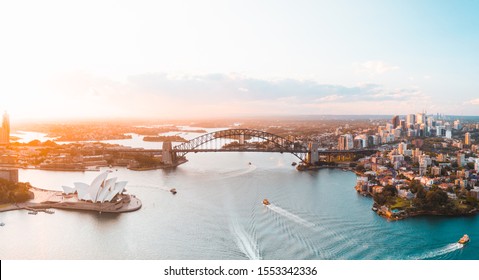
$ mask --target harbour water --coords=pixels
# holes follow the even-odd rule
[[[189,162],[173,170],[131,171],[123,168],[113,169],[111,175],[128,181],[127,190],[141,199],[144,206],[139,211],[123,214],[112,214],[56,210],[54,215],[44,214],[28,215],[26,211],[0,212],[0,221],[6,224],[0,228],[0,259],[7,259],[479,259],[479,216],[465,217],[419,217],[390,222],[376,215],[371,209],[372,201],[357,194],[354,189],[355,173],[329,169],[316,171],[298,172],[290,164],[297,159],[288,154],[258,153],[195,153],[187,155]],[[19,170],[20,181],[30,181],[36,187],[60,190],[62,185],[71,185],[77,181],[90,182],[99,172],[63,172],[31,170]],[[455,242],[466,232],[471,238],[471,242],[463,247]],[[261,203],[267,197],[272,205],[266,206]],[[176,188],[177,194],[171,195],[169,188]]]

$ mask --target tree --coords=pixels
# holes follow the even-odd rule
[[[448,198],[447,193],[442,190],[437,188],[432,190],[428,191],[426,195],[426,207],[429,209],[437,209],[441,207],[444,207],[448,201]]]
[[[375,193],[373,196],[373,200],[379,205],[384,205],[387,201],[387,199],[383,193]]]
[[[416,194],[421,186],[422,189],[422,186],[420,182],[416,180],[412,180],[410,183],[409,187],[410,187],[411,192],[415,194],[415,192]]]
[[[470,170],[474,170],[474,163],[472,162],[468,162],[467,164],[467,168]]]
[[[356,167],[356,171],[361,172],[362,172],[366,171],[365,167],[362,165],[357,165]]]
[[[397,195],[397,190],[394,186],[390,185],[386,185],[383,189],[383,191],[382,193],[387,197],[393,197]]]

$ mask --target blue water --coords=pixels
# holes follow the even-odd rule
[[[354,189],[356,177],[353,173],[336,170],[298,172],[290,165],[295,158],[288,154],[252,153],[187,154],[189,162],[173,170],[160,170],[137,172],[124,169],[114,169],[110,176],[118,176],[120,180],[129,180],[127,190],[141,199],[144,205],[139,211],[123,214],[112,214],[55,210],[55,214],[28,215],[26,211],[0,212],[0,222],[7,224],[0,228],[0,259],[479,259],[479,216],[465,217],[419,217],[390,222],[378,216],[371,209],[372,199],[358,195]],[[19,170],[20,180],[31,182],[34,186],[60,190],[62,185],[71,185],[77,181],[90,182],[99,172],[59,172],[35,170]],[[466,232],[471,238],[471,242],[463,247],[455,242]],[[261,201],[267,197],[272,205],[264,206]],[[177,188],[178,193],[175,197],[167,190]]]

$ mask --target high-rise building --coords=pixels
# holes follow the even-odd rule
[[[462,128],[460,120],[456,120],[455,122],[454,120],[453,127],[454,129],[459,130]]]
[[[346,135],[341,135],[338,140],[338,149],[341,150],[348,150],[353,148],[353,138],[351,134],[344,134]]]
[[[421,124],[425,124],[427,123],[426,118],[426,114],[422,113],[417,113],[416,116],[416,123]]]
[[[445,136],[446,138],[451,139],[452,138],[452,134],[451,130],[446,130]]]
[[[396,115],[392,118],[391,122],[393,126],[393,128],[397,128],[400,124],[399,116],[397,115]]]
[[[466,162],[465,161],[465,154],[461,153],[457,153],[457,163],[459,167],[464,166]]]
[[[469,132],[465,133],[465,139],[464,144],[467,145],[471,145],[471,140],[470,136],[471,137]]]
[[[408,128],[415,124],[416,122],[416,116],[413,114],[408,114],[406,117],[406,124],[408,127]]]
[[[386,131],[391,132],[394,128],[393,124],[391,124],[387,123],[386,126]]]
[[[10,142],[10,123],[8,114],[5,112],[3,116],[2,126],[0,129],[0,145],[8,145]]]
[[[427,171],[427,166],[428,168],[427,161],[425,159],[421,159],[420,161],[419,159],[419,175],[422,176],[426,175]]]
[[[398,153],[402,155],[407,148],[407,144],[403,142],[402,142],[398,144]]]

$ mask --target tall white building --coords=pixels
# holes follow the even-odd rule
[[[417,113],[416,116],[416,123],[421,124],[426,124],[427,122],[426,118],[426,114],[422,113]]]
[[[446,130],[446,132],[445,137],[449,139],[453,138],[452,137],[452,133],[451,130]]]
[[[416,122],[416,116],[413,114],[408,114],[406,117],[406,124],[409,128],[412,124],[413,126]]]

